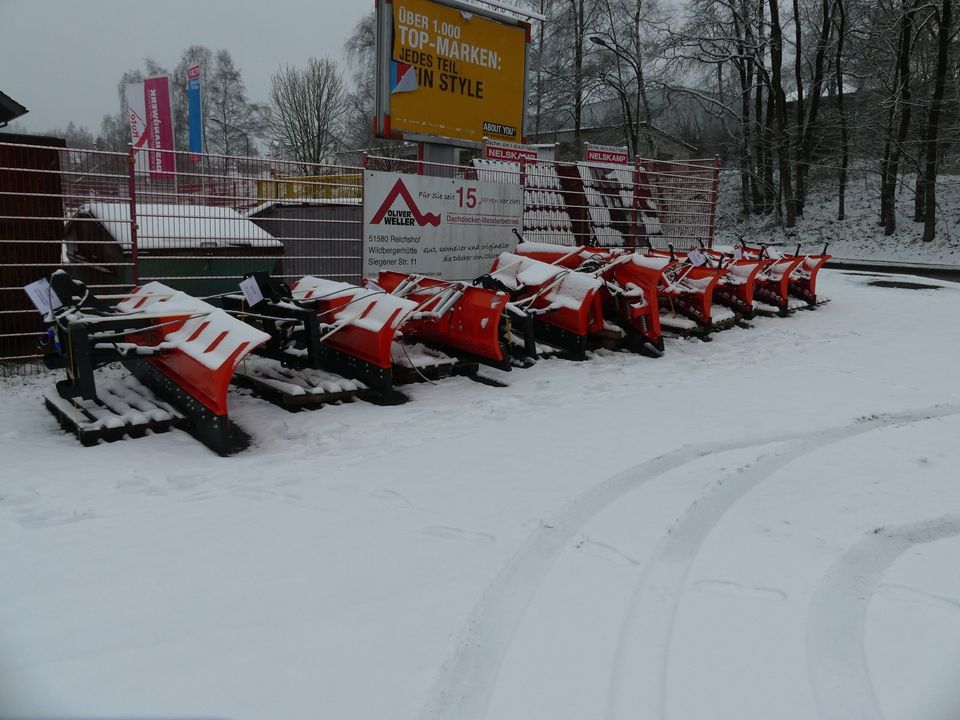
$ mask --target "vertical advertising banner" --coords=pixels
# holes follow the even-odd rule
[[[201,92],[201,69],[199,65],[187,68],[188,123],[189,131],[189,151],[194,154],[191,157],[194,162],[200,161],[199,154],[203,152],[203,138]]]
[[[173,126],[171,112],[169,89],[169,78],[164,75],[145,79],[144,86],[148,142],[150,150],[148,157],[148,168],[152,178],[162,178],[171,177],[175,169],[174,155],[170,151],[174,151]]]
[[[503,252],[515,249],[518,241],[514,231],[522,230],[523,188],[516,183],[495,183],[395,173],[366,171],[364,175],[364,211],[363,276],[374,279],[381,270],[395,270],[449,280],[473,279],[489,271],[495,259]]]
[[[128,111],[128,117],[131,133],[131,141],[135,155],[135,171],[140,172],[147,172],[147,155],[148,135],[146,131],[146,115],[143,83],[132,83],[125,86],[125,94]]]

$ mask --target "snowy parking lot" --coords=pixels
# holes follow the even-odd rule
[[[671,339],[661,360],[605,351],[582,363],[553,359],[510,373],[483,370],[510,386],[497,389],[460,378],[406,388],[413,401],[393,408],[358,402],[291,414],[239,390],[231,391],[231,414],[254,438],[253,448],[222,459],[181,431],[87,448],[62,432],[39,398],[50,377],[0,380],[0,717],[396,718],[778,720],[840,719],[956,720],[960,712],[960,380],[960,284],[912,278],[921,288],[875,287],[876,275],[823,270],[818,289],[833,302],[786,318],[765,318],[715,335],[713,341]]]

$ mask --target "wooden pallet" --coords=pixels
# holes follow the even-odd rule
[[[406,352],[394,353],[393,382],[398,385],[407,385],[411,383],[440,380],[456,375],[476,375],[480,368],[480,363],[473,360],[467,360],[447,355],[441,351],[426,347],[420,343],[406,348]]]
[[[365,395],[369,390],[362,382],[350,379],[329,371],[309,369],[294,369],[283,367],[278,361],[250,355],[237,369],[233,377],[233,384],[251,389],[255,395],[289,410],[311,409],[326,405],[352,401],[356,397]]]
[[[158,398],[154,393],[132,376],[114,378],[102,378],[97,381],[98,398],[94,400],[72,399],[68,400],[61,397],[54,386],[47,388],[43,394],[46,408],[55,416],[62,427],[76,436],[84,446],[97,445],[100,441],[113,442],[127,437],[136,438],[143,437],[147,432],[156,433],[165,432],[173,428],[184,428],[187,424],[186,417],[172,406]]]

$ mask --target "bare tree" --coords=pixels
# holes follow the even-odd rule
[[[624,123],[626,144],[634,157],[640,154],[640,140],[643,136],[646,141],[645,153],[654,158],[656,152],[651,133],[642,131],[643,126],[652,127],[652,113],[647,93],[647,83],[645,75],[646,57],[653,55],[654,42],[651,37],[662,28],[658,20],[656,3],[642,0],[603,0],[602,5],[604,22],[598,34],[590,36],[590,40],[603,48],[598,63],[598,75],[615,93],[620,104]]]
[[[268,109],[264,105],[250,101],[241,72],[234,63],[229,51],[222,49],[215,52],[212,72],[208,73],[205,85],[204,101],[207,109],[206,115],[209,123],[206,129],[207,151],[224,155],[257,154],[255,139],[263,136],[268,124]]]
[[[923,137],[924,159],[924,208],[925,212],[923,238],[925,242],[932,241],[935,235],[936,211],[936,186],[940,123],[948,72],[950,43],[953,38],[952,23],[952,0],[942,0],[940,7],[935,9],[938,27],[937,44],[937,60],[935,85]]]
[[[329,160],[340,144],[342,108],[346,96],[341,76],[335,62],[326,58],[321,59],[311,58],[303,69],[286,66],[272,76],[271,103],[271,135],[273,152],[281,157],[304,163],[319,163]]]

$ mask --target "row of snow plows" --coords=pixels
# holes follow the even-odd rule
[[[97,295],[61,270],[44,285],[49,298],[42,344],[47,367],[65,370],[66,378],[45,392],[46,406],[84,445],[181,427],[219,454],[227,455],[246,447],[251,439],[229,418],[227,395],[231,381],[292,411],[359,397],[383,405],[406,401],[398,385],[459,375],[492,385],[503,384],[479,372],[482,365],[504,370],[529,366],[545,356],[586,359],[590,349],[603,347],[658,357],[664,353],[664,333],[709,338],[709,334],[760,314],[781,314],[819,304],[815,278],[830,255],[775,252],[773,248],[692,249],[686,252],[560,246],[521,242],[513,252],[500,254],[487,274],[470,281],[451,281],[387,270],[360,286],[308,275],[288,285],[262,271],[243,278],[239,291],[208,298],[195,298],[152,281],[120,296]]]

